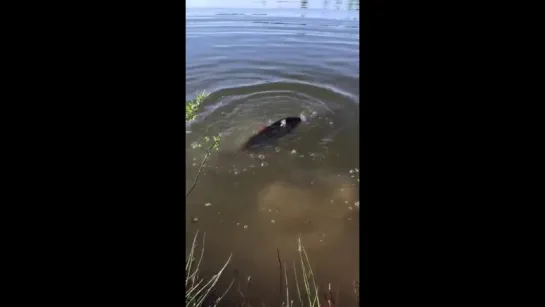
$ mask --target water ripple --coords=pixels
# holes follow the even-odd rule
[[[322,137],[343,128],[331,127],[330,122],[357,122],[359,103],[359,30],[357,22],[346,20],[331,20],[304,18],[289,18],[265,16],[218,16],[214,19],[189,18],[187,22],[186,84],[187,88],[186,100],[192,99],[198,91],[205,90],[212,94],[203,102],[202,110],[193,123],[187,125],[187,129],[236,135],[236,139],[226,143],[236,144],[250,135],[259,127],[271,120],[306,113],[330,114],[328,120],[324,119]]]

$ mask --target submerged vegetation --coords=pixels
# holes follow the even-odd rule
[[[277,248],[279,266],[280,282],[280,294],[282,298],[282,307],[304,306],[315,307],[325,306],[330,307],[337,306],[338,297],[334,297],[329,283],[327,289],[320,290],[316,282],[307,252],[299,237],[297,244],[299,255],[299,269],[294,261],[292,264],[294,285],[290,284],[288,276],[291,270],[286,263],[281,261],[279,250]],[[186,258],[185,273],[185,302],[187,306],[195,307],[208,306],[217,306],[233,285],[234,279],[218,298],[215,293],[215,287],[230,262],[232,253],[216,274],[207,278],[200,275],[200,267],[204,254],[205,233],[202,237],[202,244],[200,248],[200,254],[197,260],[197,240],[199,235],[198,231],[194,237],[190,251]],[[200,142],[195,142],[191,144],[192,149],[201,149],[205,154],[195,179],[186,196],[190,195],[197,183],[202,170],[213,150],[218,150],[220,141],[220,135],[211,137],[204,136]],[[196,119],[200,106],[208,94],[204,91],[197,94],[195,99],[186,103],[186,124]],[[251,306],[244,298],[249,294],[240,292],[241,307],[245,305]],[[354,292],[359,306],[359,284],[354,281]],[[207,144],[206,149],[203,148],[203,144]],[[250,283],[250,276],[246,282]],[[293,291],[294,286],[297,291]]]

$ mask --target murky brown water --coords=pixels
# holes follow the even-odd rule
[[[359,36],[358,21],[345,18],[328,19],[305,17],[283,17],[279,14],[261,15],[215,15],[201,10],[197,13],[188,11],[186,40],[187,46],[187,100],[194,98],[196,93],[205,90],[211,93],[204,102],[196,120],[187,126],[187,189],[192,185],[205,153],[189,145],[194,142],[201,142],[203,136],[222,134],[220,150],[212,154],[194,190],[187,199],[187,241],[189,246],[197,230],[206,233],[205,253],[202,264],[203,272],[216,273],[232,252],[233,258],[218,286],[218,294],[222,293],[234,276],[245,280],[251,275],[251,290],[245,293],[246,283],[241,282],[241,290],[253,306],[280,306],[278,248],[282,261],[288,264],[289,285],[293,286],[293,261],[299,266],[297,238],[301,239],[308,252],[317,283],[323,290],[331,283],[333,293],[340,291],[341,306],[356,305],[352,282],[359,280]],[[312,118],[296,129],[295,133],[257,155],[236,153],[236,149],[259,127],[287,116],[297,116],[302,113]],[[224,304],[239,300],[241,296],[236,283],[224,299]],[[290,293],[297,304],[296,291],[294,287]]]

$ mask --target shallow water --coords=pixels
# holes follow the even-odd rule
[[[245,280],[251,275],[251,289],[246,293],[246,282],[236,283],[224,299],[224,304],[240,300],[242,291],[252,305],[280,305],[278,249],[281,260],[287,263],[290,287],[294,287],[293,262],[300,266],[296,240],[300,237],[308,253],[317,284],[325,290],[331,282],[332,292],[338,292],[342,305],[356,305],[352,282],[359,280],[359,27],[357,12],[336,12],[329,15],[321,11],[304,10],[304,14],[296,10],[224,10],[188,9],[186,16],[186,63],[187,101],[194,98],[197,92],[205,90],[210,94],[204,101],[195,121],[187,125],[186,189],[191,187],[205,154],[203,150],[189,146],[194,142],[202,143],[202,137],[221,134],[220,150],[213,153],[203,169],[196,186],[187,199],[186,217],[187,229],[186,238],[189,246],[197,230],[206,233],[205,253],[201,266],[203,273],[216,273],[232,252],[233,257],[218,286],[220,296],[234,277]],[[297,116],[302,113],[310,119],[298,127],[292,135],[253,156],[236,151],[259,127],[284,117]],[[297,305],[296,288],[289,294]]]

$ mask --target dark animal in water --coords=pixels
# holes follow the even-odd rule
[[[267,126],[247,141],[242,148],[243,151],[246,151],[262,147],[269,145],[274,142],[288,134],[292,132],[303,120],[301,117],[288,117],[283,119],[279,120],[268,126]]]

